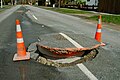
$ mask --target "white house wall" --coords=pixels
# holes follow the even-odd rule
[[[98,5],[98,0],[84,0],[86,1],[86,5]]]

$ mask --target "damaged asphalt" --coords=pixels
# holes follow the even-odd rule
[[[75,29],[69,27],[68,31],[67,29],[66,31],[67,27],[64,29],[60,27],[57,30],[57,27],[52,26],[52,27],[48,25],[41,22],[39,23],[35,21],[29,17],[27,8],[31,8],[31,11],[35,12],[33,8],[28,6],[26,9],[26,7],[22,7],[17,10],[21,10],[24,12],[17,12],[17,11],[7,17],[7,18],[0,22],[0,80],[43,80],[89,80],[89,79],[77,66],[73,66],[61,68],[58,68],[45,65],[38,63],[32,59],[28,61],[13,62],[12,59],[16,51],[16,39],[15,24],[15,20],[18,19],[21,21],[21,25],[23,33],[23,37],[25,42],[26,47],[27,47],[32,43],[38,41],[38,37],[47,34],[63,32],[72,38],[80,44],[85,47],[90,44],[95,42],[91,39],[90,40],[89,42],[88,39],[84,38],[84,42],[83,40],[81,44],[81,36],[78,35],[81,33],[77,33],[80,30],[77,30],[76,35],[74,32],[75,31],[70,31]],[[114,51],[110,51],[110,46],[108,46],[106,51],[106,47],[100,48],[99,53],[95,59],[91,61],[85,62],[84,64],[98,79],[99,80],[119,80],[120,78],[120,69],[119,64],[120,66],[119,60],[119,56],[116,56]],[[69,46],[70,47],[75,47],[68,42],[67,45],[63,44],[58,44],[60,45],[64,47],[66,47],[68,44]],[[48,39],[51,43],[54,42],[49,40],[51,40],[48,36]],[[36,12],[36,15],[42,15],[43,17],[42,13],[37,14]],[[67,25],[67,23],[65,24],[63,23],[62,25]],[[36,11],[38,9],[37,7]],[[87,34],[86,32],[85,36]],[[82,43],[86,42],[85,43],[85,44]],[[43,18],[46,19],[48,18]],[[43,26],[44,24],[44,28]]]

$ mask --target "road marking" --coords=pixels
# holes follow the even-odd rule
[[[33,17],[37,20],[38,20],[36,16],[32,14]]]
[[[37,20],[38,20],[36,16],[29,10],[28,13],[29,11],[30,15],[32,15],[33,18]]]
[[[77,64],[78,68],[80,68],[87,77],[91,80],[98,80],[86,67],[81,63],[82,64]],[[60,34],[73,44],[75,47],[79,48],[83,48],[83,47],[71,38],[65,34],[63,33],[58,33]]]

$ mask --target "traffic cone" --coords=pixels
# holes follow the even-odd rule
[[[102,38],[102,31],[101,33],[102,28],[101,19],[101,15],[99,15],[98,18],[98,22],[96,31],[95,38],[98,42],[100,42],[102,46],[106,45],[102,42],[101,36]]]
[[[25,47],[23,38],[21,29],[20,25],[20,21],[18,20],[16,20],[16,31],[17,45],[17,53],[14,55],[13,60],[14,61],[22,60],[26,60],[30,59],[30,53],[28,52],[26,52],[26,48]]]
[[[102,29],[101,22],[101,15],[97,18],[99,18],[98,21],[97,27],[96,31],[95,38],[98,42],[101,42],[101,27]]]

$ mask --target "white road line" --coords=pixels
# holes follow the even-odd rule
[[[82,64],[77,64],[77,65],[83,72],[90,80],[98,80],[86,67],[81,63]],[[71,38],[65,34],[63,33],[58,33],[60,34],[73,44],[75,47],[79,48],[83,48],[83,47]]]
[[[37,20],[38,20],[36,16],[32,14],[33,17]]]
[[[36,16],[30,11],[29,10],[30,16],[31,14],[33,18],[37,20],[38,20]]]

